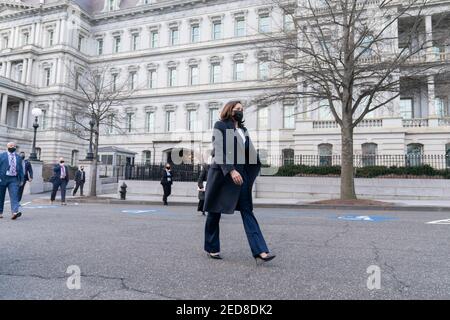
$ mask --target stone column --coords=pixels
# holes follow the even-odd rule
[[[426,58],[427,61],[434,61],[435,59],[434,55],[433,54],[433,32],[432,19],[432,15],[429,15],[425,17],[425,31],[426,43],[425,45],[427,57]]]
[[[86,178],[86,182],[84,186],[84,194],[89,196],[90,192],[90,186],[91,172],[93,165],[93,161],[87,160],[80,160],[78,165],[80,166],[84,166],[84,169]],[[98,169],[98,163],[97,166],[97,173],[96,177],[97,181],[96,186],[97,195],[101,194],[102,192],[102,187],[99,174],[100,172]]]
[[[3,94],[2,96],[2,100],[0,116],[0,124],[6,124],[7,106],[8,100],[8,96],[7,94]]]
[[[43,193],[44,191],[44,184],[42,170],[43,172],[43,162],[39,161],[30,161],[33,171],[33,180],[31,183],[27,183],[26,187],[24,191],[27,194],[34,194]]]
[[[29,60],[28,58],[28,69],[27,71],[26,84],[31,86],[32,82],[33,60],[31,57]]]
[[[28,72],[28,60],[26,57],[24,60],[23,58],[22,71],[22,76],[20,80],[20,82],[25,84],[26,82],[26,80]]]
[[[6,64],[6,68],[5,77],[10,78],[11,78],[11,69],[12,69],[11,67],[12,63],[11,61],[7,61]]]
[[[16,127],[18,128],[22,128],[23,118],[24,106],[24,102],[22,99],[19,104],[19,110],[17,122]]]
[[[66,41],[65,36],[66,28],[67,24],[67,20],[63,19],[62,18],[60,25],[60,34],[59,32],[60,37],[59,40],[60,44],[65,44]]]
[[[22,122],[22,128],[28,128],[29,111],[30,102],[27,100],[25,100],[24,104],[24,108]]]
[[[437,116],[437,111],[435,105],[435,88],[434,77],[435,76],[431,75],[427,77],[428,93],[428,118],[432,118]]]

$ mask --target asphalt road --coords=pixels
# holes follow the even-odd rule
[[[198,215],[193,207],[159,207],[86,204],[50,207],[28,204],[23,211],[25,216],[16,221],[11,221],[8,213],[0,222],[0,299],[432,299],[450,299],[450,225],[429,224],[425,222],[450,218],[450,212],[365,212],[318,210],[256,209],[256,213],[270,249],[278,257],[271,262],[256,266],[247,243],[240,215],[223,216],[221,224],[222,253],[224,260],[210,260],[203,251],[203,239],[204,217]],[[367,268],[372,265],[380,267],[381,287],[369,291]],[[68,267],[76,265],[81,269],[80,289],[68,289]],[[337,218],[348,215],[359,216],[356,221]],[[132,210],[153,210],[145,213]]]

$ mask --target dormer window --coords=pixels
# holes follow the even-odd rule
[[[120,0],[105,0],[104,12],[118,10],[120,5]]]

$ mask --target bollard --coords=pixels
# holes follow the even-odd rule
[[[123,183],[120,188],[121,190],[119,191],[120,195],[120,199],[122,200],[126,200],[126,192],[127,186],[123,181]]]

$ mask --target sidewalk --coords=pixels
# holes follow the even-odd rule
[[[255,198],[253,202],[255,207],[265,208],[314,209],[333,209],[356,210],[408,211],[450,211],[450,200],[396,200],[376,199],[387,203],[384,205],[344,205],[322,204],[314,204],[316,200],[304,199],[267,199]],[[77,197],[67,196],[67,203],[94,203],[115,204],[138,205],[162,205],[162,201],[161,196],[157,195],[152,196],[134,195],[127,195],[126,200],[120,200],[118,194],[104,194],[95,198],[85,197]],[[196,206],[199,200],[195,197],[170,196],[169,199],[169,205],[188,206]],[[49,203],[48,196],[33,199],[33,203]]]

